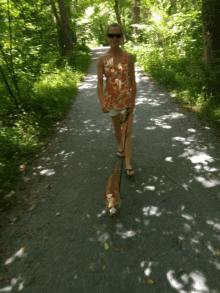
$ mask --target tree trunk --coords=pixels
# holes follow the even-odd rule
[[[57,29],[58,43],[59,49],[61,56],[65,55],[64,39],[63,39],[61,26],[61,22],[59,17],[57,13],[57,10],[55,4],[53,0],[50,0],[50,3],[55,24]]]
[[[17,108],[19,108],[19,105],[11,89],[9,84],[8,83],[7,79],[1,66],[0,67],[0,71],[4,81],[6,87],[8,91],[11,98],[12,102],[16,107]]]
[[[210,87],[208,90],[208,96],[211,92],[216,98],[218,96],[220,102],[220,94],[219,96],[220,89],[220,85],[219,80],[220,76],[220,41],[219,43],[220,35],[220,29],[219,31],[220,23],[220,4],[219,0],[203,0],[202,6],[203,28],[203,62],[211,69],[209,79]]]
[[[102,39],[103,45],[105,42],[105,36],[103,27],[102,23],[100,23],[100,27]]]
[[[133,0],[133,9],[132,7],[133,15],[133,24],[140,24],[140,0]],[[140,30],[136,27],[133,28],[133,33],[135,37],[135,39],[139,42],[141,42],[141,39]]]
[[[171,6],[169,8],[168,13],[169,17],[170,15],[175,13],[176,11],[176,0],[171,0],[170,3],[171,1]]]
[[[64,46],[65,54],[71,54],[73,50],[73,45],[72,38],[70,33],[69,24],[67,16],[67,12],[64,0],[58,0],[60,13],[61,20],[61,24],[62,32],[64,39]]]
[[[124,38],[123,45],[125,40],[126,42],[126,37],[125,32],[122,25],[121,21],[120,14],[118,6],[118,0],[115,0],[115,4],[114,7],[115,11],[118,24],[120,24],[122,29],[122,32],[124,36]]]

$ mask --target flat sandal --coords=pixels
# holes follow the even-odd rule
[[[124,150],[120,151],[119,152],[118,150],[117,155],[119,158],[124,158],[126,156],[124,155],[118,155],[124,153]]]

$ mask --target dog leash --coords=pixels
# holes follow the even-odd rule
[[[126,109],[127,113],[124,121],[122,122],[121,120],[120,123],[121,124],[125,123],[128,119],[130,113],[129,112],[129,107],[126,107]],[[121,171],[119,185],[119,194],[120,192],[120,186],[122,173],[123,163],[123,159],[125,158],[122,158]],[[126,137],[127,133],[127,128],[128,124],[126,127],[125,141],[124,144],[124,152],[125,150]]]

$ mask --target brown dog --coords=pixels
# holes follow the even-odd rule
[[[119,163],[118,161],[115,167],[114,172],[110,177],[107,184],[106,191],[104,194],[105,199],[105,203],[107,207],[110,211],[110,216],[111,216],[118,211],[116,210],[121,208],[121,201],[119,193],[119,176],[116,174]]]

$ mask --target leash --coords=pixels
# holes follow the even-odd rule
[[[120,124],[122,124],[127,121],[130,113],[129,112],[129,107],[126,107],[126,109],[127,113],[124,121],[122,121],[124,122],[120,121]],[[120,192],[120,186],[122,173],[123,163],[123,159],[125,158],[122,158],[121,171],[119,185],[119,194]],[[125,141],[124,144],[124,152],[125,150],[125,146],[126,140],[127,130],[128,124],[126,127]]]

